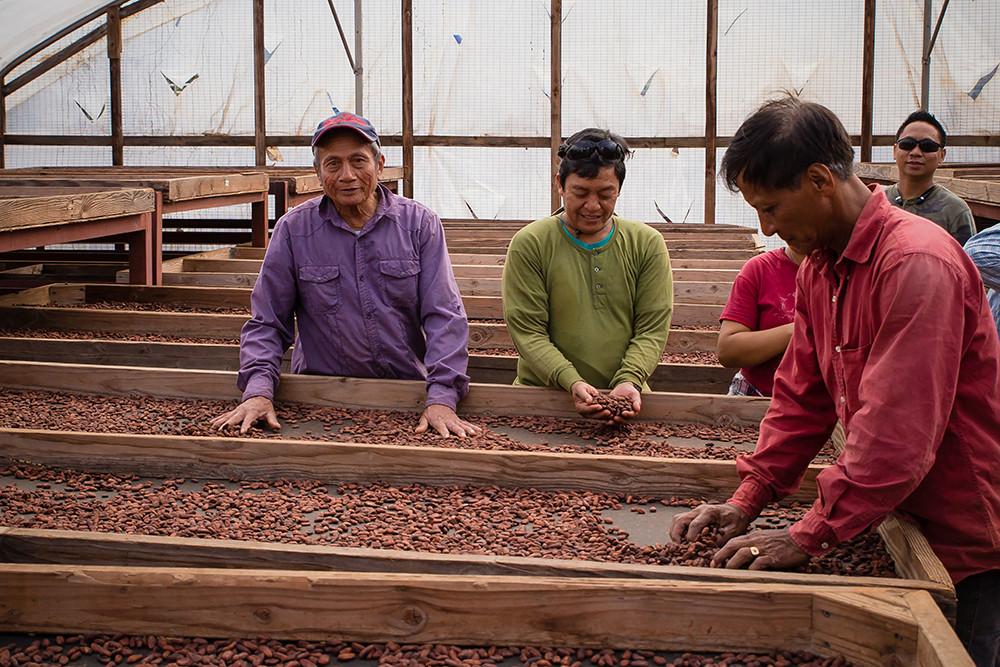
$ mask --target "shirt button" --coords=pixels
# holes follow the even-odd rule
[[[362,275],[359,275],[359,282],[364,282],[365,279],[364,274],[360,274]]]
[[[594,286],[598,289],[602,289],[603,287],[603,285],[599,283]]]
[[[835,351],[838,353],[842,352],[841,351],[841,346],[837,345],[836,347],[835,345]]]
[[[822,544],[821,542],[821,548],[826,549],[830,548],[829,547],[829,545],[827,542],[823,542]]]
[[[843,405],[846,401],[846,397],[843,395],[842,394],[839,398],[839,402]]]
[[[833,295],[832,300],[833,303],[836,303],[837,301],[837,295]]]
[[[602,269],[598,266],[595,266],[594,269],[595,272],[600,272],[601,270]]]

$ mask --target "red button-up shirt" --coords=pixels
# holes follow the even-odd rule
[[[754,454],[737,461],[742,482],[730,502],[755,517],[766,503],[796,490],[806,468],[828,438],[838,418],[844,423],[847,436],[843,455],[817,478],[819,497],[803,519],[791,528],[791,538],[805,551],[816,556],[876,525],[894,510],[915,520],[956,583],[971,574],[1000,568],[1000,347],[977,268],[947,233],[933,223],[892,206],[878,187],[867,201],[841,257],[817,251],[799,268],[793,338],[776,375],[773,397]]]

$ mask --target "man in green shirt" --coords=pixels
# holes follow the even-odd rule
[[[559,149],[558,186],[565,208],[518,231],[509,246],[502,279],[504,318],[519,355],[516,384],[561,387],[571,393],[579,414],[616,422],[635,416],[641,409],[640,391],[660,361],[669,330],[673,299],[671,270],[664,240],[659,232],[643,223],[620,218],[613,212],[626,173],[624,159],[632,153],[623,139],[605,130],[589,128],[572,135]],[[630,401],[632,409],[615,416],[601,401],[601,388]]]
[[[913,112],[897,130],[893,151],[899,174],[899,182],[886,188],[886,195],[890,202],[903,209],[932,221],[944,229],[960,244],[964,244],[975,232],[974,217],[965,201],[942,186],[934,184],[934,173],[945,157],[946,132],[935,116],[926,111]]]

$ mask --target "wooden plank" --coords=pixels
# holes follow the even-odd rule
[[[839,591],[824,592],[816,596],[813,605],[813,644],[824,650],[843,655],[850,654],[861,664],[886,664],[886,646],[869,643],[871,634],[879,632],[893,635],[898,640],[902,640],[906,648],[892,650],[893,662],[887,664],[906,665],[915,664],[918,629],[902,595],[876,590],[870,590],[862,605],[852,594],[844,595]]]
[[[557,211],[562,204],[557,180],[559,171],[560,160],[558,150],[563,141],[562,128],[562,56],[562,24],[563,20],[562,0],[550,0],[549,12],[550,26],[550,60],[549,64],[550,74],[550,88],[549,92],[550,112],[549,146],[550,152],[550,211]]]
[[[716,214],[717,113],[718,11],[718,0],[707,0],[706,29],[706,54],[705,135],[704,221],[708,224],[715,224]]]
[[[265,86],[266,82],[265,71],[264,20],[264,5],[263,0],[253,0],[252,7],[253,72],[254,122],[255,165],[266,165],[266,123]]]
[[[109,191],[90,191],[80,190],[75,194],[61,194],[12,198],[0,198],[0,232],[39,226],[64,224],[70,222],[105,219],[151,212],[154,206],[153,191],[148,189],[125,189]]]
[[[994,181],[944,177],[936,173],[934,181],[960,197],[964,199],[992,204],[1000,204],[1000,184]],[[861,163],[855,166],[855,172],[860,178],[889,184],[898,182],[898,169],[895,164]]]
[[[410,573],[489,576],[536,576],[670,580],[727,583],[827,586],[832,587],[890,587],[909,591],[929,621],[944,619],[926,588],[927,583],[904,580],[832,575],[806,575],[794,573],[673,566],[640,565],[605,562],[507,556],[437,554],[407,551],[212,539],[42,529],[0,528],[0,563],[98,565],[136,567],[205,567],[229,569]]]
[[[401,0],[401,65],[402,73],[401,77],[402,87],[402,153],[403,167],[405,175],[403,181],[403,197],[413,198],[414,184],[414,132],[413,109],[413,33],[412,6],[413,0]]]
[[[108,8],[107,17],[107,46],[109,65],[110,110],[112,149],[112,163],[119,166],[124,164],[124,143],[122,105],[122,88],[121,61],[123,44],[121,8],[117,5]]]
[[[610,647],[676,651],[756,651],[811,650],[830,655],[814,638],[815,599],[835,595],[842,608],[851,605],[862,622],[844,657],[860,665],[885,665],[884,656],[916,656],[916,619],[901,612],[890,615],[883,611],[896,598],[906,601],[906,592],[884,589],[842,588],[781,585],[504,576],[459,576],[420,574],[314,572],[68,565],[7,564],[0,568],[0,608],[12,632],[163,634],[187,636],[262,636],[284,639],[477,645],[520,645]],[[879,662],[867,659],[877,651]]]
[[[669,251],[672,265],[674,259],[703,259],[736,260],[742,263],[759,253],[749,250],[722,250],[709,248],[705,249],[697,248],[681,248]],[[449,244],[449,252],[453,257],[456,253],[463,255],[471,254],[488,255],[503,255],[505,251],[505,246],[461,245]],[[465,261],[461,263],[471,263]]]
[[[870,162],[872,157],[874,110],[874,81],[876,26],[876,0],[864,0],[864,11],[862,83],[860,162]]]
[[[183,343],[86,339],[55,339],[7,336],[0,336],[0,358],[10,360],[111,365],[234,371],[239,369],[239,346],[201,343]],[[659,364],[649,380],[652,390],[691,393],[726,394],[734,371],[718,366],[687,364]],[[517,356],[486,356],[472,354],[469,359],[468,372],[473,382],[492,384],[512,384],[516,374]],[[289,370],[287,353],[282,372]]]
[[[619,455],[560,453],[368,444],[361,442],[321,442],[308,440],[146,435],[22,429],[0,429],[0,458],[101,473],[130,474],[156,478],[239,479],[259,480],[306,479],[332,484],[347,483],[424,484],[434,486],[497,486],[555,491],[572,490],[659,497],[702,497],[719,501],[726,500],[740,483],[733,461]],[[802,487],[784,502],[812,502],[815,498],[815,478],[825,466],[811,466]]]
[[[15,186],[20,185],[29,186],[84,187],[91,186],[108,187],[151,188],[163,192],[165,202],[181,202],[227,195],[250,193],[267,193],[268,181],[266,174],[252,172],[224,174],[203,174],[180,176],[176,175],[120,176],[109,174],[105,176],[18,176],[8,169],[0,177],[0,185]]]
[[[0,361],[0,385],[10,388],[35,389],[120,395],[140,393],[162,397],[200,398],[216,400],[237,400],[240,394],[235,385],[236,373],[223,371],[185,370],[12,361]],[[407,411],[422,411],[425,399],[425,383],[420,381],[347,378],[305,375],[283,376],[275,400],[356,409],[374,408]],[[642,412],[635,421],[669,421],[677,423],[701,423],[722,426],[757,426],[768,408],[769,399],[758,398],[653,392],[644,395]],[[578,419],[567,392],[555,389],[481,384],[473,384],[468,395],[460,405],[460,413],[551,416]]]
[[[918,624],[919,632],[917,643],[917,663],[929,667],[949,667],[953,665],[964,667],[972,667],[973,662],[935,600],[929,594],[914,592],[905,595],[911,613]]]
[[[62,331],[102,331],[137,334],[155,332],[167,336],[191,338],[237,338],[248,316],[241,315],[186,313],[174,313],[41,307],[16,307],[0,306],[0,319],[5,327],[16,328],[51,329]]]

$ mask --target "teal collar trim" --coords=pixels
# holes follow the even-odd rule
[[[567,226],[561,218],[559,220],[561,228],[569,240],[582,249],[590,251],[601,249],[610,243],[616,230],[616,225],[613,221],[611,229],[606,237],[594,243],[585,243],[579,240],[576,236]]]

